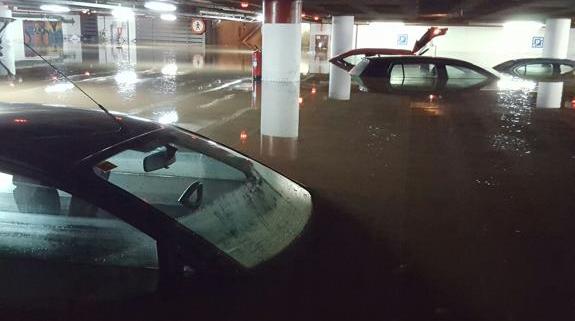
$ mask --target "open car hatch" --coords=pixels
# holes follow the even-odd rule
[[[329,62],[349,72],[357,63],[361,58],[382,55],[423,55],[428,50],[427,46],[431,40],[432,40],[436,37],[447,34],[448,28],[430,27],[415,44],[413,50],[384,48],[363,48],[350,50],[329,60]]]

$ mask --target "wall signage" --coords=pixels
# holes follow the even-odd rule
[[[400,34],[399,36],[398,34],[398,38],[397,42],[398,46],[407,46],[408,44],[408,35],[406,34]]]
[[[536,36],[532,38],[532,48],[543,48],[544,46],[544,37],[540,37]]]
[[[192,19],[191,24],[191,29],[192,33],[199,35],[200,35],[204,34],[206,30],[206,26],[204,20],[200,19]]]

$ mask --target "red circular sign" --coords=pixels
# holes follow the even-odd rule
[[[192,33],[200,35],[205,33],[206,29],[205,23],[204,20],[200,19],[192,19],[191,24],[191,29]]]

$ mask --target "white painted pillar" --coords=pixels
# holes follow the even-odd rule
[[[302,2],[299,0],[263,0],[263,8],[264,22],[262,28],[262,81],[287,82],[300,82],[301,47],[301,10]]]
[[[564,82],[541,82],[537,85],[539,86],[537,94],[536,107],[539,108],[560,108],[562,100],[564,87]]]
[[[334,16],[332,20],[331,45],[330,56],[333,57],[353,49],[354,29],[354,16]],[[351,78],[347,72],[332,64],[331,63],[330,68],[329,98],[340,100],[350,100],[351,84]]]
[[[261,95],[261,142],[260,151],[262,155],[273,157],[280,157],[292,160],[297,157],[297,147],[299,132],[299,102],[300,88],[298,82],[267,82],[263,81],[261,85],[262,94]]]
[[[0,4],[0,17],[3,18],[12,18],[12,13],[8,6],[6,6],[1,3]],[[7,38],[8,33],[6,32],[9,30],[5,29],[4,30],[1,34],[0,32],[0,41],[5,42],[5,40],[3,39]],[[0,24],[0,28],[3,24],[3,23],[2,21]]]
[[[546,22],[546,29],[544,41],[543,57],[548,58],[554,58],[565,59],[567,56],[569,45],[570,30],[571,24],[571,19],[566,18],[564,19],[548,19]]]
[[[9,33],[10,25],[0,33],[0,77],[5,76],[11,76],[15,75],[16,70],[15,63],[15,56],[14,51],[15,49],[12,44],[12,40]],[[8,6],[5,6],[0,3],[0,17],[5,18],[12,18],[12,13]],[[0,27],[6,23],[4,22],[0,22]]]

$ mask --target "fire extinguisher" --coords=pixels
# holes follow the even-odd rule
[[[258,49],[252,53],[252,76],[254,80],[261,80],[262,74],[262,51]]]

